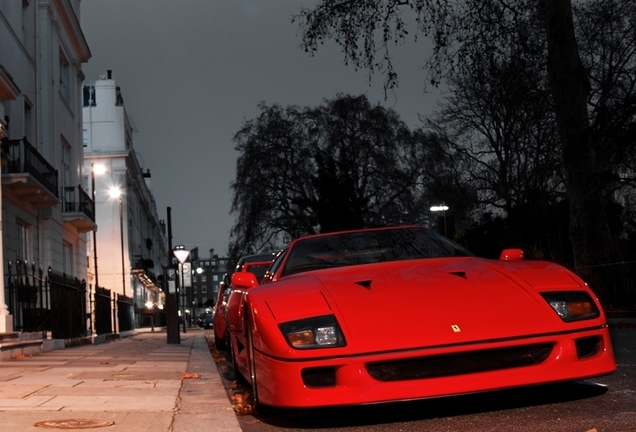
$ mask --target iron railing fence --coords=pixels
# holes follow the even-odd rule
[[[87,325],[89,316],[86,310],[86,284],[85,280],[80,281],[76,278],[63,274],[56,273],[49,267],[48,273],[51,289],[51,335],[53,339],[70,339],[83,337],[88,335]]]
[[[108,334],[113,332],[112,327],[111,294],[111,291],[107,289],[99,287],[96,287],[94,295],[95,332],[98,335]]]
[[[119,328],[119,332],[133,330],[134,328],[134,312],[133,299],[122,295],[117,295],[117,316]]]
[[[49,337],[56,339],[71,339],[87,336],[86,289],[85,281],[80,281],[76,278],[54,272],[49,266],[46,275],[41,266],[36,267],[35,263],[29,263],[25,260],[8,261],[7,283],[5,289],[9,311],[13,318],[13,330],[24,332],[41,332],[43,339]]]
[[[636,312],[636,261],[627,261],[623,262],[609,263],[575,268],[571,269],[582,278],[590,287],[597,296],[606,311]]]
[[[46,339],[46,332],[51,330],[50,313],[51,308],[50,299],[50,285],[41,267],[36,268],[35,263],[30,264],[25,260],[7,261],[7,283],[5,287],[5,297],[8,309],[13,319],[13,330],[27,332],[41,332]]]
[[[42,339],[75,339],[91,335],[92,331],[99,335],[135,330],[135,311],[133,299],[122,295],[114,294],[108,289],[96,287],[94,292],[87,291],[86,281],[61,273],[54,272],[50,266],[45,273],[42,267],[24,260],[8,261],[5,288],[5,301],[12,317],[14,330],[21,332],[42,332]],[[93,309],[95,318],[91,321],[91,309]],[[162,322],[159,317],[154,325],[158,325]]]

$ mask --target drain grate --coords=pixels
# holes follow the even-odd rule
[[[106,427],[113,425],[115,423],[112,421],[107,421],[91,419],[63,419],[59,420],[50,420],[38,422],[33,425],[39,427],[45,428],[66,429],[86,429]]]

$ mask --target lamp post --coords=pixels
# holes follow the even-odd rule
[[[120,227],[120,233],[121,255],[121,262],[122,278],[123,296],[126,297],[125,278],[125,270],[124,247],[124,233],[123,218],[122,197],[122,193],[120,187],[113,187],[108,191],[111,197],[118,200],[119,209]]]
[[[186,333],[187,331],[186,327],[185,304],[185,282],[184,278],[183,265],[186,261],[190,255],[190,251],[186,249],[184,245],[176,245],[173,250],[173,254],[178,261],[180,265],[181,283],[181,288],[182,292],[179,293],[179,297],[181,297],[182,314],[183,326],[183,332]]]
[[[95,282],[95,287],[98,287],[98,277],[97,254],[96,229],[94,229],[92,233],[93,243],[94,266]],[[94,208],[96,212],[96,188],[95,183],[96,169],[95,164],[91,161],[91,184],[92,196]],[[94,213],[93,217],[96,219],[96,214]]]
[[[446,215],[446,211],[450,208],[443,203],[445,202],[442,202],[442,204],[438,206],[434,206],[430,207],[430,211],[435,212],[443,211],[443,215],[444,231],[444,236],[447,237],[447,232]]]

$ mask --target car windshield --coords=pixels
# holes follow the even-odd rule
[[[385,229],[340,233],[329,235],[310,237],[296,241],[291,248],[281,276],[284,276],[317,269],[392,261],[429,258],[464,256],[473,256],[470,252],[432,230],[422,227]]]

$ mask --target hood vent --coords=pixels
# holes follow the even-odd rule
[[[370,289],[371,287],[371,280],[362,280],[364,281],[359,281],[353,282],[356,284],[365,288]]]

